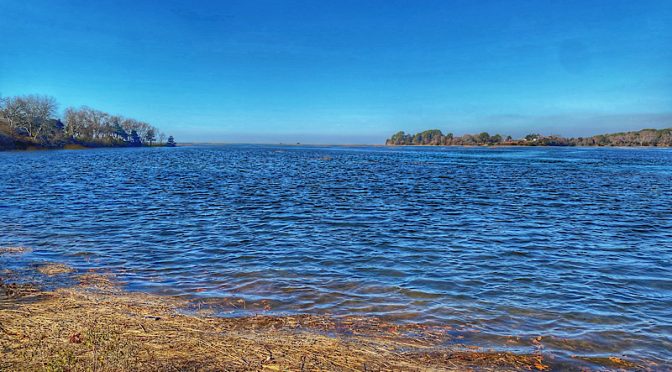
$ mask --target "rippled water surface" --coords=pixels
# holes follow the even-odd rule
[[[672,360],[672,151],[663,149],[461,148],[425,148],[221,146],[203,147],[0,153],[0,245],[26,245],[34,250],[24,260],[66,262],[81,270],[100,267],[117,273],[130,289],[203,298],[225,316],[258,313],[330,313],[338,315],[376,315],[397,321],[460,325],[473,330],[472,341],[502,348],[511,337],[553,336],[545,347],[586,355],[623,355],[660,361]],[[16,268],[19,258],[4,258],[0,264]]]

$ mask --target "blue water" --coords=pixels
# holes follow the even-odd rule
[[[672,149],[493,148],[432,148],[221,146],[201,147],[0,153],[0,245],[22,245],[34,250],[22,258],[0,257],[0,264],[16,269],[20,260],[65,262],[81,270],[102,269],[116,273],[128,289],[198,298],[215,305],[220,315],[308,313],[378,316],[394,321],[454,325],[475,331],[468,341],[494,348],[506,348],[511,337],[545,337],[547,351],[565,355],[613,355],[664,362],[672,359]]]

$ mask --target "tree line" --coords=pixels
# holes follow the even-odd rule
[[[64,110],[62,117],[58,117],[58,104],[55,98],[43,95],[23,95],[25,96],[0,97],[0,149],[19,149],[32,147],[55,148],[61,148],[70,145],[78,145],[86,147],[116,147],[165,146],[176,146],[173,136],[168,137],[147,122],[108,113],[85,106],[78,108],[69,107]]]
[[[451,133],[444,134],[438,129],[428,130],[414,134],[408,134],[402,131],[396,133],[390,138],[386,140],[386,145],[426,145],[449,146],[494,146],[498,145],[509,146],[649,146],[672,147],[672,128],[665,129],[645,129],[636,131],[597,135],[589,137],[566,138],[558,135],[545,136],[540,134],[529,134],[522,138],[515,139],[510,136],[504,136],[499,134],[491,135],[485,131],[479,134],[466,134],[462,136],[455,136]]]

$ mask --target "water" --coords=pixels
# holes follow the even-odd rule
[[[526,340],[543,334],[547,349],[562,355],[621,356],[665,362],[672,358],[672,151],[663,149],[442,148],[222,146],[173,148],[0,153],[0,245],[25,245],[34,250],[22,260],[66,262],[79,269],[102,268],[117,273],[128,289],[194,297],[216,306],[221,316],[299,313],[382,316],[390,321],[456,325],[473,331],[467,341],[495,348],[508,348],[511,335]],[[2,258],[0,264],[17,269],[19,258]]]

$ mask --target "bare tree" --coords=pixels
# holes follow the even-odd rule
[[[30,143],[38,143],[52,147],[59,146],[69,142],[82,144],[88,146],[141,146],[146,143],[153,146],[158,134],[161,142],[165,141],[165,135],[159,133],[157,129],[148,123],[129,118],[111,114],[85,106],[79,108],[67,107],[63,113],[63,122],[56,117],[57,103],[53,97],[38,95],[25,95],[27,96],[0,97],[0,125],[4,136],[19,142]]]
[[[156,131],[155,129],[150,127],[151,128],[147,129],[144,136],[144,140],[149,143],[150,148],[151,147],[156,139]]]
[[[23,117],[19,124],[19,128],[24,130],[28,136],[35,140],[45,131],[49,129],[48,127],[50,120],[55,116],[57,108],[57,103],[55,98],[49,96],[35,95],[27,95],[29,96],[19,97],[17,99],[22,102],[23,113]]]
[[[64,116],[65,120],[66,134],[71,140],[110,145],[141,145],[141,142],[146,142],[151,145],[155,141],[158,130],[148,123],[139,121],[131,118],[127,118],[117,115],[111,115],[107,113],[87,107],[82,107],[78,109],[72,108],[66,109]],[[138,137],[131,138],[134,132]]]
[[[11,130],[16,131],[21,124],[27,121],[26,114],[26,100],[21,97],[8,97],[3,99],[2,104],[0,109],[3,115],[8,122]]]
[[[83,125],[83,121],[81,111],[75,109],[70,107],[65,110],[64,114],[65,126],[65,133],[68,138],[73,139],[80,137],[82,134]]]

